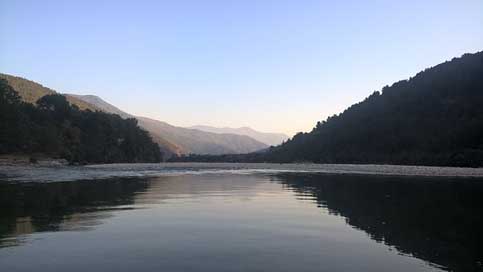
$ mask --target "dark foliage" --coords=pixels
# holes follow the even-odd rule
[[[468,166],[483,166],[483,51],[475,54],[467,54],[419,73],[413,78],[395,83],[390,87],[384,87],[381,92],[375,92],[363,101],[348,108],[344,112],[317,123],[316,127],[309,133],[299,133],[287,142],[264,153],[222,156],[190,156],[176,159],[184,161],[191,161],[304,162],[327,163],[375,163]]]
[[[5,80],[0,79],[0,154],[17,153],[40,153],[67,159],[69,162],[89,163],[138,162],[159,162],[161,157],[158,145],[153,142],[147,132],[139,128],[135,119],[123,119],[117,115],[88,110],[82,111],[77,106],[69,104],[64,96],[56,94],[44,96],[37,101],[37,106],[28,103],[22,102],[17,94]]]

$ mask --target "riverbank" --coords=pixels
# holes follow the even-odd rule
[[[125,164],[109,164],[78,166],[70,166],[49,163],[51,164],[20,164],[14,165],[10,164],[0,165],[0,180],[8,182],[47,182],[100,179],[123,177],[149,177],[168,176],[214,174],[269,174],[286,173],[319,174],[370,175],[403,176],[448,177],[478,178],[483,177],[483,168],[436,167],[418,166],[384,165],[325,164],[280,164],[258,163],[181,163]]]
[[[10,166],[21,165],[25,166],[28,165],[51,166],[65,166],[69,164],[67,160],[64,159],[54,158],[45,154],[4,154],[0,156],[0,166]]]

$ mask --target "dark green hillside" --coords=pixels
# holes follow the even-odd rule
[[[404,80],[382,89],[382,93],[376,92],[362,102],[352,106],[339,115],[334,116],[319,124],[309,133],[296,135],[293,139],[266,155],[270,160],[283,161],[305,161],[339,163],[381,163],[443,165],[482,165],[483,161],[483,52],[472,55],[468,54],[464,56],[423,71],[409,80]]]
[[[117,115],[104,113],[99,111],[81,110],[76,106],[69,103],[64,96],[57,94],[49,94],[44,96],[37,101],[37,106],[21,101],[20,97],[5,79],[0,79],[0,154],[9,154],[16,153],[29,154],[40,153],[55,157],[64,158],[71,162],[88,163],[143,162],[159,162],[161,157],[158,145],[153,142],[146,131],[139,128],[135,119],[123,119]]]
[[[318,163],[370,163],[471,166],[483,166],[483,51],[475,54],[467,54],[419,73],[411,79],[398,82],[389,87],[384,87],[381,92],[375,92],[363,101],[350,107],[340,114],[318,123],[311,132],[298,134],[282,145],[272,148],[265,153],[216,157],[197,156],[185,158],[181,160],[225,161],[313,162]]]

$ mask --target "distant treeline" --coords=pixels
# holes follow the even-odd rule
[[[177,161],[274,162],[354,163],[403,164],[422,165],[471,166],[483,166],[483,51],[475,54],[467,54],[419,73],[411,79],[397,82],[390,87],[384,87],[381,92],[375,92],[363,101],[350,107],[340,114],[318,123],[310,133],[299,133],[282,145],[271,148],[265,152],[235,155],[211,156],[192,155],[173,159]]]
[[[34,154],[38,153],[65,159],[73,163],[103,163],[126,162],[159,162],[161,158],[159,146],[153,142],[147,132],[139,128],[135,119],[123,119],[117,115],[88,110],[82,111],[77,106],[69,104],[64,96],[57,94],[46,95],[40,98],[35,105],[28,103],[22,102],[19,96],[5,79],[0,79],[0,154],[10,154],[14,153],[29,154]]]

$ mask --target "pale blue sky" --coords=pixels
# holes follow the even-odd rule
[[[230,127],[249,126],[264,131],[291,133],[311,130],[316,122],[342,110],[386,85],[413,75],[421,70],[465,53],[483,50],[483,0],[423,1],[277,1],[251,0],[183,1],[44,1],[0,0],[0,72],[22,76],[62,92],[97,95],[128,112],[159,119],[181,127],[199,124]]]

